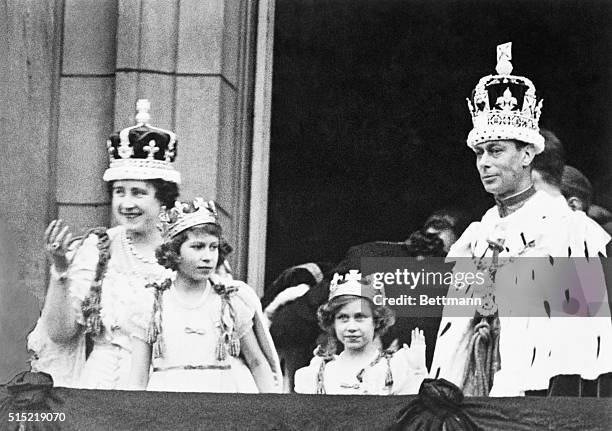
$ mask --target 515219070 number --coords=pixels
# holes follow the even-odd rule
[[[65,421],[66,417],[65,413],[61,412],[8,412],[8,422],[47,422],[58,421],[62,422]]]

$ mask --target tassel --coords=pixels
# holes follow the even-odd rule
[[[236,335],[233,331],[230,338],[229,348],[229,352],[231,356],[238,357],[240,353],[240,341]]]
[[[83,315],[86,321],[86,333],[91,334],[95,336],[100,334],[102,331],[102,324],[100,316],[100,312],[101,308],[100,303],[101,285],[101,281],[94,280],[90,289],[90,292],[83,302],[82,305],[82,309]]]
[[[93,315],[92,315],[90,320],[88,323],[88,332],[95,335],[100,334],[101,330],[101,321],[100,317],[98,313],[97,313]]]
[[[145,286],[146,288],[155,288],[153,305],[147,333],[147,342],[153,346],[153,358],[159,358],[163,357],[165,349],[162,327],[163,297],[163,292],[171,287],[171,280],[167,279],[159,285],[156,283],[150,283]]]
[[[95,228],[88,231],[83,238],[83,240],[91,234],[95,234],[98,238],[97,246],[99,253],[98,261],[95,271],[94,278],[91,284],[89,293],[83,302],[81,306],[82,313],[86,323],[86,333],[96,336],[102,334],[103,327],[100,315],[101,307],[100,301],[102,286],[102,281],[105,275],[110,255],[109,249],[110,247],[110,239],[105,228]]]
[[[391,390],[392,387],[394,382],[393,379],[391,367],[390,362],[391,358],[390,356],[386,356],[387,364],[387,371],[385,381],[385,387],[390,389]]]
[[[154,358],[159,358],[163,357],[164,345],[163,339],[163,335],[160,333],[157,338],[157,341],[154,343],[153,348],[153,354]]]
[[[228,334],[224,332],[220,336],[217,343],[215,351],[216,356],[218,361],[225,361],[227,357],[226,345],[225,340],[225,336]]]
[[[322,361],[317,374],[316,391],[317,394],[326,394],[325,388],[324,385],[324,374],[326,363],[326,361]]]
[[[157,330],[158,329],[156,324],[157,316],[157,300],[154,300],[153,307],[149,321],[149,325],[147,331],[147,341],[149,344],[153,344],[156,342],[158,333]]]

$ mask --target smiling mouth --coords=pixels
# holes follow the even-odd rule
[[[199,271],[200,270],[212,271],[214,269],[211,267],[198,267]]]
[[[122,216],[127,218],[132,219],[140,216],[142,214],[140,213],[121,213]]]

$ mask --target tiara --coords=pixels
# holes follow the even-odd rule
[[[384,294],[382,290],[374,288],[370,279],[366,277],[362,277],[361,273],[357,270],[349,270],[349,272],[343,276],[337,273],[335,273],[330,283],[330,287],[329,300],[342,295],[349,295],[367,298],[373,301],[375,296]]]
[[[467,141],[468,146],[472,147],[483,142],[495,140],[517,140],[534,145],[537,155],[544,150],[544,138],[539,132],[539,122],[542,106],[542,100],[537,101],[534,84],[527,78],[510,74],[513,68],[510,60],[512,59],[511,48],[512,42],[497,46],[497,59],[496,74],[486,76],[480,79],[474,90],[471,98],[467,99],[468,107],[472,117],[473,127],[468,136]]]
[[[109,167],[105,172],[103,177],[104,181],[124,180],[143,180],[160,179],[179,184],[181,180],[180,174],[173,166],[177,150],[177,141],[176,136],[173,132],[159,128],[150,125],[150,102],[145,99],[139,99],[136,105],[136,125],[112,134],[107,141],[107,148],[109,156]]]
[[[170,240],[183,231],[197,225],[210,223],[218,225],[217,219],[218,215],[213,200],[207,202],[203,199],[198,197],[191,202],[184,202],[176,201],[174,207],[167,209],[163,207],[159,217],[161,224],[162,235],[166,241]]]

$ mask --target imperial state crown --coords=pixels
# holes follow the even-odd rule
[[[473,127],[468,136],[467,141],[468,146],[472,147],[483,142],[497,140],[516,140],[535,145],[536,155],[544,151],[544,138],[539,132],[539,122],[542,106],[542,100],[537,101],[535,87],[532,82],[527,78],[510,74],[513,68],[511,62],[511,42],[497,46],[497,59],[496,74],[486,76],[480,79],[473,92],[471,98],[467,99],[468,107],[472,117]]]

